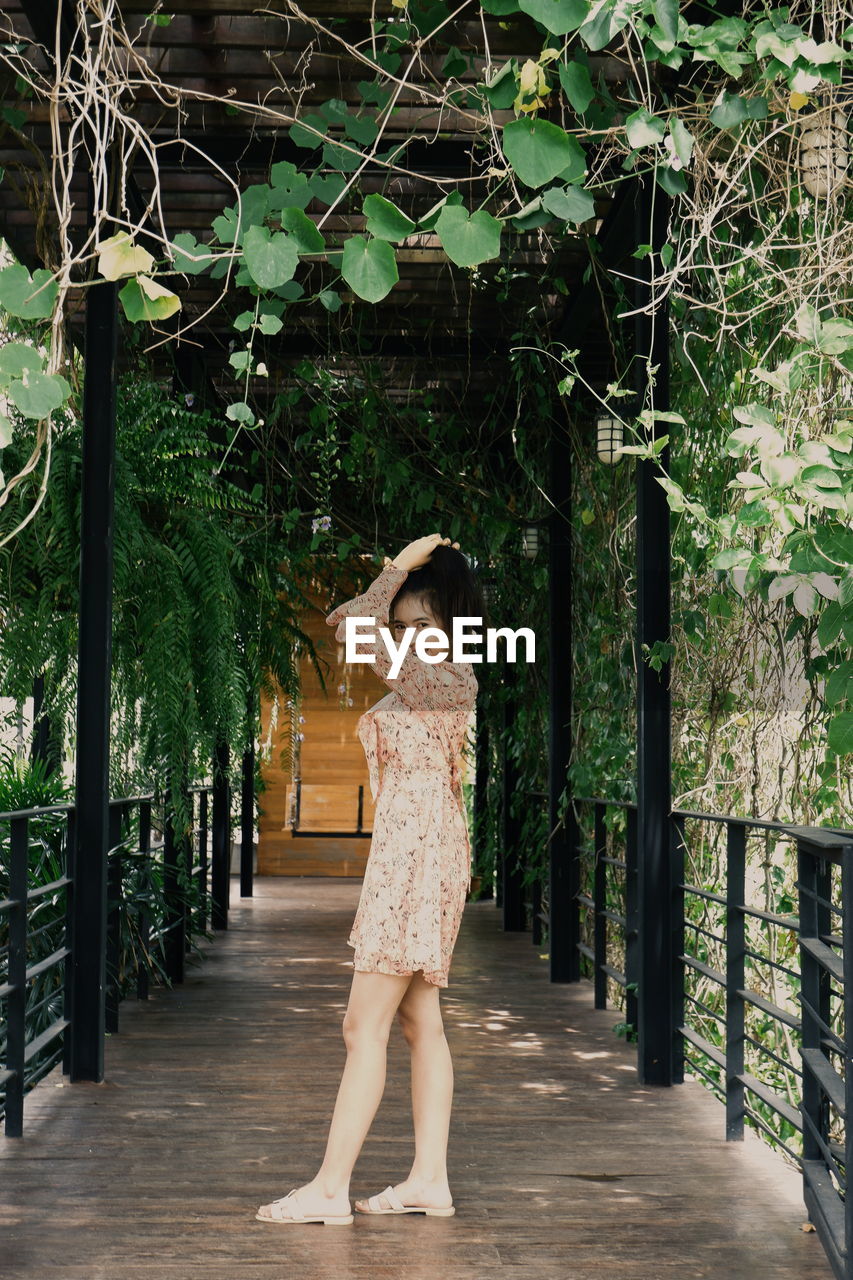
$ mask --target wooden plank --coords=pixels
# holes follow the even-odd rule
[[[120,1005],[120,1032],[107,1040],[105,1081],[70,1085],[56,1069],[25,1100],[25,1138],[1,1140],[3,1280],[279,1280],[285,1275],[370,1280],[682,1280],[832,1280],[817,1234],[800,1230],[806,1219],[800,1177],[750,1131],[742,1144],[724,1142],[724,1109],[695,1081],[665,1089],[637,1084],[634,1048],[613,1033],[615,1010],[594,1010],[591,983],[551,984],[546,960],[525,934],[506,934],[492,901],[467,903],[447,989],[440,997],[455,1074],[448,1171],[458,1213],[451,1219],[357,1217],[351,1227],[271,1226],[254,1221],[256,1206],[312,1178],[320,1162],[345,1055],[340,1027],[350,987],[352,950],[345,943],[359,893],[359,881],[255,878],[255,897],[241,900],[234,876],[228,927],[191,962],[183,986]],[[368,1195],[406,1175],[413,1153],[408,1049],[396,1024],[390,1038],[385,1093],[353,1174],[350,1196]]]

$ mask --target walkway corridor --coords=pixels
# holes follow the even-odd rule
[[[349,989],[351,949],[345,943],[361,884],[356,879],[256,879],[254,899],[241,900],[233,878],[229,925],[190,966],[184,986],[120,1006],[120,1033],[107,1039],[105,1082],[68,1084],[57,1067],[27,1098],[24,1138],[0,1140],[0,1272],[5,1280],[471,1280],[829,1280],[831,1273],[816,1235],[801,1231],[806,1218],[798,1176],[749,1132],[744,1144],[725,1144],[722,1107],[698,1082],[661,1090],[637,1086],[633,1050],[611,1032],[619,1012],[593,1010],[590,984],[553,986],[529,934],[504,934],[493,902],[468,903],[442,1007],[456,1073],[448,1171],[458,1214],[451,1218],[357,1216],[351,1227],[273,1226],[254,1221],[255,1208],[313,1176],[321,1158],[345,1052],[340,1028]],[[412,1154],[407,1047],[396,1023],[389,1048],[386,1093],[353,1175],[351,1196],[368,1195],[405,1176]]]

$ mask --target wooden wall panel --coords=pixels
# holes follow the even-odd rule
[[[344,646],[334,640],[334,630],[325,623],[329,592],[306,592],[315,603],[300,618],[300,626],[310,636],[321,659],[326,686],[325,693],[311,662],[304,657],[300,664],[303,723],[297,726],[305,736],[299,747],[302,788],[300,829],[311,832],[356,830],[359,785],[363,786],[363,827],[370,832],[374,815],[366,759],[355,729],[358,717],[388,691],[374,673],[371,664],[352,664],[348,670],[343,661]],[[272,758],[261,765],[265,789],[260,795],[259,875],[304,875],[363,876],[370,838],[294,836],[289,821],[295,782],[289,769],[282,769],[279,759],[281,748],[291,734],[290,714],[280,693],[279,721],[272,743]],[[272,705],[264,697],[261,712],[263,741],[269,733]],[[347,681],[353,705],[342,707],[338,687]],[[337,592],[331,606],[358,593],[356,588]]]

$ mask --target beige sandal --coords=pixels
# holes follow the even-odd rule
[[[367,1199],[368,1209],[356,1210],[363,1213],[386,1214],[415,1213],[421,1212],[429,1216],[452,1216],[456,1213],[455,1206],[445,1207],[412,1206],[404,1205],[392,1186],[388,1186],[385,1190]],[[382,1207],[379,1202],[383,1196],[389,1201],[391,1208]]]
[[[352,1213],[345,1215],[326,1215],[322,1214],[304,1215],[297,1211],[297,1201],[290,1198],[295,1196],[296,1187],[284,1196],[261,1208],[268,1207],[271,1213],[265,1214],[259,1210],[255,1216],[257,1220],[276,1223],[291,1222],[305,1223],[316,1222],[321,1222],[327,1225],[345,1225],[353,1223],[355,1217]],[[284,1213],[284,1205],[291,1200],[288,1213]]]

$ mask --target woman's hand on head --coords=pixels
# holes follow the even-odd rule
[[[451,543],[450,537],[443,537],[438,533],[434,533],[415,540],[410,543],[389,562],[396,567],[407,571],[420,567],[428,562],[435,548],[440,545],[450,545],[459,550],[459,542]]]

